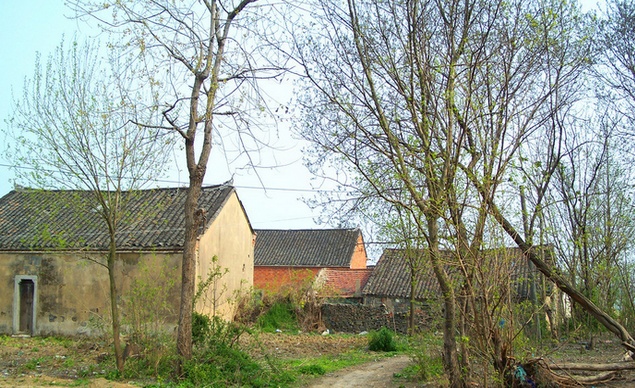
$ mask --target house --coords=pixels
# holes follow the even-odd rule
[[[256,240],[254,254],[254,288],[276,293],[285,287],[296,287],[319,280],[322,288],[330,289],[339,295],[354,296],[361,296],[361,290],[370,273],[366,266],[367,258],[362,234],[359,229],[294,230],[269,230],[261,229],[256,231]]]
[[[420,305],[425,305],[429,309],[431,304],[439,304],[441,299],[441,290],[431,265],[425,258],[425,252],[421,250],[385,249],[362,291],[365,305],[384,305],[389,311],[402,312],[408,312],[411,294],[414,294],[414,300]],[[492,249],[484,250],[483,254],[490,264],[487,271],[496,273],[509,280],[511,295],[511,299],[517,302],[530,299],[532,291],[531,278],[544,279],[537,270],[527,259],[519,247],[508,248]],[[450,251],[440,251],[441,257],[443,261],[451,261],[456,252]],[[415,263],[417,274],[412,283],[410,263]],[[450,277],[459,270],[455,267],[448,267]],[[546,246],[543,250],[545,255],[553,254],[550,247]],[[551,283],[545,283],[547,294],[552,291]],[[489,280],[498,282],[498,278]],[[460,281],[454,282],[459,287]]]
[[[97,205],[91,192],[63,190],[50,191],[21,189],[12,191],[0,199],[0,294],[5,295],[0,300],[0,333],[43,335],[58,334],[63,335],[98,334],[98,321],[110,318],[110,308],[108,269],[103,265],[107,253],[108,235],[99,214],[101,207]],[[167,298],[156,303],[167,303],[169,313],[163,318],[169,327],[177,322],[180,293],[181,264],[184,236],[184,208],[186,188],[168,188],[121,193],[126,205],[116,238],[118,249],[115,271],[123,318],[132,312],[126,310],[126,300],[135,281],[143,278],[148,285],[157,287]],[[228,272],[208,286],[197,301],[196,311],[231,318],[233,313],[230,301],[239,290],[251,288],[253,276],[253,246],[254,232],[234,188],[229,186],[203,187],[198,205],[205,221],[199,231],[196,250],[196,275],[199,282],[206,279],[209,273],[219,267]]]

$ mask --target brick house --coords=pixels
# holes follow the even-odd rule
[[[277,292],[286,287],[298,287],[307,283],[318,281],[322,287],[340,296],[361,296],[361,291],[371,271],[367,266],[367,258],[362,234],[359,229],[295,230],[271,230],[261,229],[256,231],[256,239],[254,253],[254,288],[270,292]]]
[[[94,197],[91,192],[63,190],[48,191],[27,189],[12,191],[0,199],[0,295],[0,333],[10,334],[57,335],[97,334],[90,323],[97,317],[110,317],[108,272],[104,264],[107,251],[108,237],[103,220],[99,216],[100,207],[94,204]],[[135,280],[145,275],[153,286],[164,287],[170,313],[164,318],[168,328],[176,323],[180,296],[181,263],[184,237],[184,208],[186,188],[171,188],[125,192],[121,196],[127,196],[125,211],[117,236],[118,254],[115,267],[123,314],[125,314],[125,300]],[[203,187],[198,206],[206,219],[198,234],[196,261],[196,279],[205,279],[214,265],[229,271],[198,300],[196,308],[199,312],[218,315],[228,319],[234,314],[231,299],[237,291],[251,288],[253,279],[253,244],[254,232],[234,188],[229,186]]]

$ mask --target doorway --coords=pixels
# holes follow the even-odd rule
[[[13,319],[13,324],[14,334],[20,334],[33,335],[35,330],[37,278],[36,276],[18,275],[15,278],[14,300]]]

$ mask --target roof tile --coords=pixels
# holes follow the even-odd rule
[[[55,249],[106,249],[108,245],[108,234],[105,222],[100,216],[95,194],[91,191],[57,190],[48,191],[27,189],[12,191],[0,199],[0,250]],[[157,189],[122,192],[123,204],[117,237],[118,248],[179,248],[183,246],[185,221],[184,214],[184,206],[187,192],[186,188]],[[235,189],[230,186],[211,186],[203,188],[198,207],[206,210],[207,226],[213,221],[229,196]]]
[[[359,229],[297,230],[269,230],[261,229],[256,231],[256,241],[254,251],[254,266],[291,266],[314,267],[343,267],[350,268],[352,256],[358,242],[358,238],[361,233]]]

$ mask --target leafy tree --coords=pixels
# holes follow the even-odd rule
[[[157,111],[139,105],[140,92],[135,89],[135,68],[121,65],[126,59],[111,54],[103,62],[97,44],[80,44],[73,42],[70,46],[61,43],[43,66],[38,59],[33,77],[26,80],[21,98],[15,98],[15,106],[4,130],[13,141],[8,144],[8,154],[20,168],[15,171],[20,182],[27,182],[37,188],[83,190],[90,193],[89,200],[79,194],[71,205],[80,213],[97,212],[108,235],[106,264],[100,263],[107,268],[109,275],[113,338],[118,370],[123,371],[123,354],[119,336],[120,330],[115,262],[117,257],[116,233],[130,220],[125,203],[134,195],[134,191],[145,187],[162,173],[172,142],[163,138],[159,130],[134,125],[133,121],[155,122]]]

